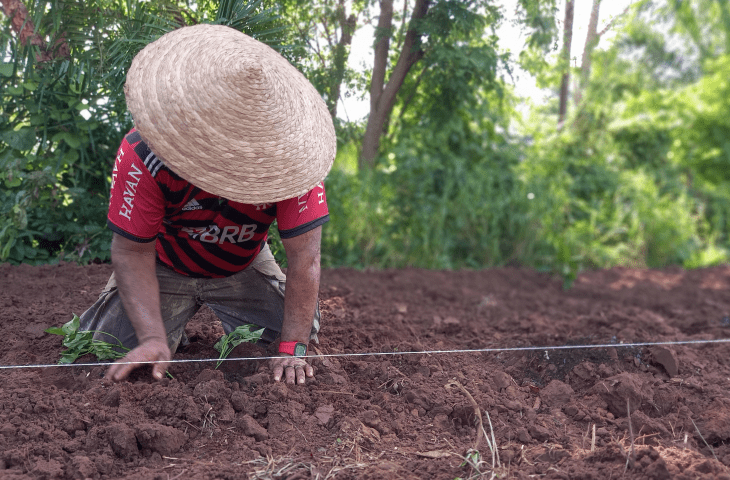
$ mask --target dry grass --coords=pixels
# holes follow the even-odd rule
[[[200,430],[207,433],[208,438],[212,438],[218,426],[216,422],[216,416],[212,406],[206,403],[207,410],[204,414],[202,421],[202,425]]]
[[[634,467],[636,459],[635,456],[635,442],[633,428],[631,419],[630,400],[627,398],[626,402],[628,423],[630,438],[630,448],[625,465],[624,472],[628,469],[629,466]]]
[[[463,459],[462,466],[469,466],[472,470],[468,479],[483,478],[487,476],[491,479],[498,477],[498,471],[502,471],[498,449],[491,419],[488,412],[485,409],[485,413],[490,429],[491,437],[487,434],[480,408],[475,400],[468,390],[456,379],[452,379],[444,387],[448,389],[455,387],[459,389],[466,397],[473,407],[476,419],[477,435],[473,448],[468,449],[465,456],[458,455]],[[479,448],[482,438],[486,442],[491,454],[491,465],[483,460]]]
[[[698,434],[704,443],[709,449],[716,461],[718,461],[725,471],[730,471],[727,466],[722,463],[717,457],[713,448],[706,440],[702,434],[694,421],[690,418],[690,420],[695,428]]]
[[[283,478],[290,478],[299,475],[312,480],[329,480],[335,477],[339,473],[348,470],[353,470],[367,467],[369,465],[362,463],[351,463],[345,459],[339,457],[335,458],[328,458],[330,465],[316,465],[312,463],[298,461],[289,457],[282,457],[274,458],[268,455],[265,459],[261,458],[245,462],[244,465],[249,465],[253,467],[253,471],[247,473],[250,480],[279,480]]]

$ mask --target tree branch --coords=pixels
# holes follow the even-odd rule
[[[323,26],[325,33],[325,37],[330,48],[333,48],[333,43],[331,37],[331,33],[330,33],[328,24],[326,16],[323,14],[321,17],[321,22]]]
[[[403,0],[404,2],[403,15],[402,13],[401,25],[399,31],[399,35],[398,42],[396,46],[396,50],[400,50],[402,46],[403,40],[405,36],[406,26],[406,22],[408,10],[408,0]]]
[[[418,91],[418,87],[420,84],[425,74],[429,67],[427,64],[421,71],[417,78],[413,89],[406,100],[403,102],[403,106],[400,110],[398,117],[398,122],[402,121],[402,119],[408,107],[415,97]]]
[[[389,111],[392,107],[395,100],[395,96],[402,85],[411,67],[423,57],[424,51],[420,48],[414,48],[421,35],[414,28],[416,23],[425,16],[430,5],[430,0],[417,0],[411,18],[411,25],[406,35],[400,55],[394,68],[382,93],[383,98],[379,103]]]
[[[565,16],[564,27],[562,59],[565,64],[565,70],[562,77],[559,101],[559,117],[558,128],[561,128],[567,114],[567,107],[569,92],[570,70],[570,55],[572,43],[572,36],[574,13],[574,0],[566,0]]]
[[[581,76],[574,95],[576,104],[581,103],[583,90],[589,79],[592,65],[591,61],[593,52],[600,38],[597,32],[598,19],[599,15],[601,0],[593,0],[591,15],[589,21],[587,37],[582,57],[581,72]]]
[[[385,85],[384,80],[387,61],[389,35],[380,38],[376,46],[376,54],[371,85],[371,107],[364,137],[360,159],[360,164],[372,164],[377,154],[379,148],[380,138],[393,108],[397,94],[410,70],[424,55],[424,51],[418,44],[421,34],[416,28],[417,23],[426,16],[429,9],[431,0],[416,0],[411,17],[410,23],[397,62]],[[389,3],[388,20],[388,28],[392,23],[392,0],[381,0],[381,6]]]
[[[591,55],[597,44],[599,39],[599,36],[597,32],[597,28],[600,6],[601,0],[593,0],[591,15],[589,21],[587,37],[583,53],[581,69],[582,67],[584,78],[590,73],[591,63]]]
[[[340,98],[341,85],[345,75],[346,65],[349,54],[348,48],[351,44],[356,25],[357,18],[353,13],[348,17],[343,0],[341,0],[336,12],[336,20],[339,24],[341,34],[337,44],[333,47],[334,59],[334,70],[331,76],[330,89],[328,97],[328,105],[330,113],[334,120],[336,116],[338,102]]]
[[[380,13],[375,35],[376,35],[376,40],[374,52],[374,62],[370,90],[370,111],[373,112],[377,110],[377,106],[384,87],[390,41],[390,31],[392,27],[393,11],[393,0],[380,0]]]
[[[627,14],[631,7],[632,3],[627,6],[624,10],[624,11],[617,15],[612,18],[606,26],[598,35],[599,38],[603,36],[606,33],[614,26],[617,19]]]

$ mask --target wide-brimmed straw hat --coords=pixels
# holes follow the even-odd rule
[[[257,204],[274,202],[302,195],[324,179],[331,167],[336,153],[336,138],[332,120],[323,99],[307,79],[282,56],[266,45],[230,27],[201,24],[169,32],[145,47],[134,59],[125,84],[127,104],[138,130],[152,151],[175,173],[205,191],[234,201]]]

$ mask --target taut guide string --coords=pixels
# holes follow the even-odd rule
[[[625,348],[655,346],[690,345],[713,344],[730,343],[730,338],[725,339],[654,342],[597,344],[551,346],[534,346],[451,350],[440,350],[422,351],[347,353],[309,355],[306,357],[312,359],[319,358],[379,356],[410,355],[457,354],[518,352],[539,351],[571,350],[578,349],[614,348]],[[170,364],[181,363],[198,363],[228,361],[253,361],[268,360],[280,357],[249,357],[247,358],[203,359],[185,359],[171,360],[167,362],[154,361],[148,362],[109,362],[87,363],[59,364],[17,365],[0,365],[0,370],[31,368],[79,367],[109,366],[116,363],[123,364],[143,364],[166,363]]]

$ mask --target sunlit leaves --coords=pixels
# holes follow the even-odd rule
[[[554,51],[558,49],[557,40],[558,31],[557,24],[557,15],[558,9],[556,4],[556,0],[519,0],[516,12],[517,16],[517,21],[522,27],[527,34],[527,38],[525,46],[530,49],[535,49],[546,53],[550,51]]]
[[[0,75],[4,76],[5,77],[9,77],[13,75],[14,69],[14,65],[9,63],[2,63],[4,64],[0,64]]]
[[[36,142],[36,133],[34,129],[30,127],[23,127],[16,130],[6,130],[0,133],[0,141],[5,143],[10,147],[22,151],[26,151],[32,148]]]

